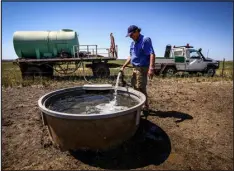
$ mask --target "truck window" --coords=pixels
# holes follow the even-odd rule
[[[183,51],[174,51],[174,56],[183,56]]]
[[[197,51],[193,51],[191,52],[190,53],[190,58],[196,59],[200,58],[200,56]]]

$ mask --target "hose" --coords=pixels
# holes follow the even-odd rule
[[[79,63],[78,65],[77,63],[75,70],[74,68],[73,72],[69,73],[70,74],[74,73],[80,66],[81,65],[82,65],[83,71],[83,75],[84,79],[88,84],[92,84],[92,82],[88,81],[86,78],[84,68],[84,62],[82,57],[81,60]],[[58,70],[54,68],[53,69],[60,74],[64,74],[64,71],[59,64],[60,69],[63,71],[63,73]]]
[[[88,84],[92,84],[92,82],[88,81],[86,78],[84,68],[84,63],[83,58],[81,58],[81,62],[83,70],[83,75],[84,79]]]
[[[58,70],[54,68],[53,68],[57,73],[61,74],[65,74],[65,72],[66,71],[62,69],[60,65],[59,64],[60,69],[64,72],[61,72]],[[68,74],[73,74],[80,66],[80,62],[79,64],[76,64],[76,68],[74,68],[74,70]],[[47,66],[52,67],[50,65]],[[68,65],[68,64],[67,63],[67,65]],[[69,73],[66,73],[67,74]]]

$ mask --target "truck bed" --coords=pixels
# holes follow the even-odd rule
[[[156,56],[155,63],[158,64],[156,63],[160,64],[165,63],[163,64],[170,63],[174,63],[175,61],[175,59],[173,58],[157,57]]]

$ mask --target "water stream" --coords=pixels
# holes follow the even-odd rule
[[[117,78],[115,87],[114,98],[113,105],[117,105],[117,99],[116,101],[117,95],[117,91],[119,83],[119,79],[121,75],[121,72],[119,72]]]

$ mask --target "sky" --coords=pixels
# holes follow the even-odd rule
[[[143,35],[151,38],[154,49],[157,56],[164,56],[165,47],[168,44],[179,46],[189,44],[193,46],[197,49],[202,48],[204,55],[214,59],[221,60],[224,58],[227,60],[233,60],[233,6],[232,2],[2,2],[2,59],[13,59],[17,58],[13,45],[13,35],[15,31],[57,31],[65,28],[75,30],[78,34],[78,39],[80,44],[95,44],[102,48],[110,48],[110,39],[109,34],[112,32],[115,38],[115,42],[118,46],[119,59],[126,59],[129,55],[129,48],[132,40],[126,36],[128,27],[133,24],[139,26],[142,30]]]

